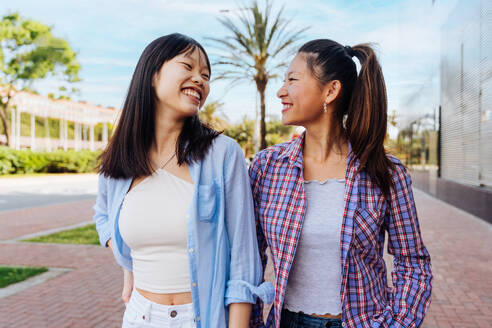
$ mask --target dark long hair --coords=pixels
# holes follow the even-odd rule
[[[320,85],[324,85],[330,81],[337,80],[341,82],[341,91],[335,103],[335,109],[332,114],[332,140],[338,140],[343,136],[351,143],[353,153],[360,163],[359,170],[365,169],[375,184],[379,186],[384,196],[388,199],[392,188],[394,188],[391,172],[394,166],[392,161],[388,158],[384,145],[387,129],[387,96],[383,73],[375,54],[370,44],[360,44],[352,47],[344,46],[334,41],[326,39],[318,39],[306,43],[300,48],[299,53],[306,54],[308,66]],[[358,75],[356,65],[352,58],[356,56],[362,66]]]
[[[174,33],[159,38],[150,43],[144,50],[138,62],[130,84],[126,99],[115,132],[101,156],[100,173],[113,178],[132,178],[151,175],[154,171],[149,156],[150,149],[155,139],[156,99],[156,94],[152,84],[153,77],[159,71],[163,64],[178,55],[198,48],[204,54],[210,73],[211,69],[209,59],[203,47],[194,39],[178,33]],[[176,145],[176,152],[179,166],[184,163],[189,164],[204,158],[213,140],[219,133],[200,122],[197,114],[186,119]]]

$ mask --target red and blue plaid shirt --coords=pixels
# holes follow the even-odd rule
[[[341,233],[341,285],[342,323],[345,328],[366,327],[370,328],[383,327],[400,328],[419,327],[430,303],[432,278],[430,256],[422,241],[409,176],[401,162],[393,157],[394,169],[392,173],[395,189],[391,191],[391,198],[386,200],[379,189],[364,170],[358,171],[359,162],[350,151],[347,162],[345,189],[345,207]],[[292,266],[306,211],[306,200],[304,187],[302,150],[304,134],[292,141],[271,147],[258,153],[249,169],[255,205],[259,245],[264,269],[267,261],[265,251],[268,245],[272,252],[275,277],[275,293],[274,304],[268,316],[266,327],[279,327],[289,272]],[[386,268],[383,258],[385,231],[389,234],[388,252],[394,256],[394,269],[392,273],[393,287],[387,287]],[[262,303],[254,304],[251,326],[263,328]]]

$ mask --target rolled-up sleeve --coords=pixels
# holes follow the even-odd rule
[[[269,303],[273,301],[274,292],[273,285],[267,281],[262,283],[263,273],[257,241],[253,202],[249,178],[243,153],[238,144],[234,143],[229,148],[225,173],[224,193],[225,197],[225,217],[230,245],[230,275],[226,286],[225,301],[226,306],[232,303],[256,303],[256,298],[260,297],[264,302]]]
[[[93,218],[96,224],[96,229],[98,233],[99,237],[100,244],[106,247],[108,241],[111,237],[111,231],[109,227],[108,213],[107,202],[107,179],[100,173],[98,180],[98,191],[96,203],[93,208],[95,211]]]

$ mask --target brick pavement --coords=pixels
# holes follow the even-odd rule
[[[66,226],[91,220],[93,213],[92,207],[95,202],[94,198],[86,200],[45,206],[18,210],[13,210],[0,212],[0,240],[6,240],[21,236],[60,227]]]
[[[120,327],[123,310],[123,306],[119,296],[122,280],[121,271],[115,263],[109,251],[98,246],[35,244],[20,243],[0,245],[0,264],[6,264],[44,266],[70,268],[75,269],[46,282],[14,295],[0,299],[0,327],[34,327],[38,328],[87,327]]]
[[[72,327],[119,327],[124,307],[119,299],[122,277],[120,270],[107,250],[97,246],[8,243],[0,243],[0,264],[19,265],[41,265],[53,267],[73,268],[74,270],[17,294],[0,299],[0,327],[53,327],[57,328]],[[431,254],[435,278],[432,303],[423,328],[492,327],[492,226],[468,214],[439,201],[419,191],[415,191],[423,238]],[[36,209],[15,211],[0,214],[0,240],[10,239],[35,230],[51,229],[61,225],[68,225],[89,220],[92,215],[91,201],[54,205]],[[60,220],[59,212],[69,221]],[[16,224],[8,223],[15,219]]]
[[[74,269],[73,270],[32,288],[0,300],[0,328],[33,327],[39,328],[90,327],[120,327],[124,307],[119,297],[122,283],[122,275],[118,265],[114,261],[110,251],[99,246],[89,245],[68,245],[25,243],[0,243],[0,264],[43,266]],[[53,205],[36,208],[5,212],[0,213],[0,240],[5,240],[40,231],[66,226],[91,220],[93,213],[92,207],[94,199]]]
[[[469,214],[446,204],[424,193],[416,191],[416,202],[424,241],[431,255],[434,276],[433,285],[432,302],[424,323],[423,328],[453,328],[457,327],[464,328],[492,328],[492,225]]]

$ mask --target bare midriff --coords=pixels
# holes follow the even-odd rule
[[[319,314],[312,314],[310,315],[316,317],[321,318],[338,319],[340,319],[342,318],[342,314],[334,315],[328,313],[326,314],[321,315]]]
[[[160,294],[150,292],[146,291],[136,288],[139,293],[147,299],[155,303],[163,305],[180,305],[192,303],[192,297],[191,292],[176,293]]]

